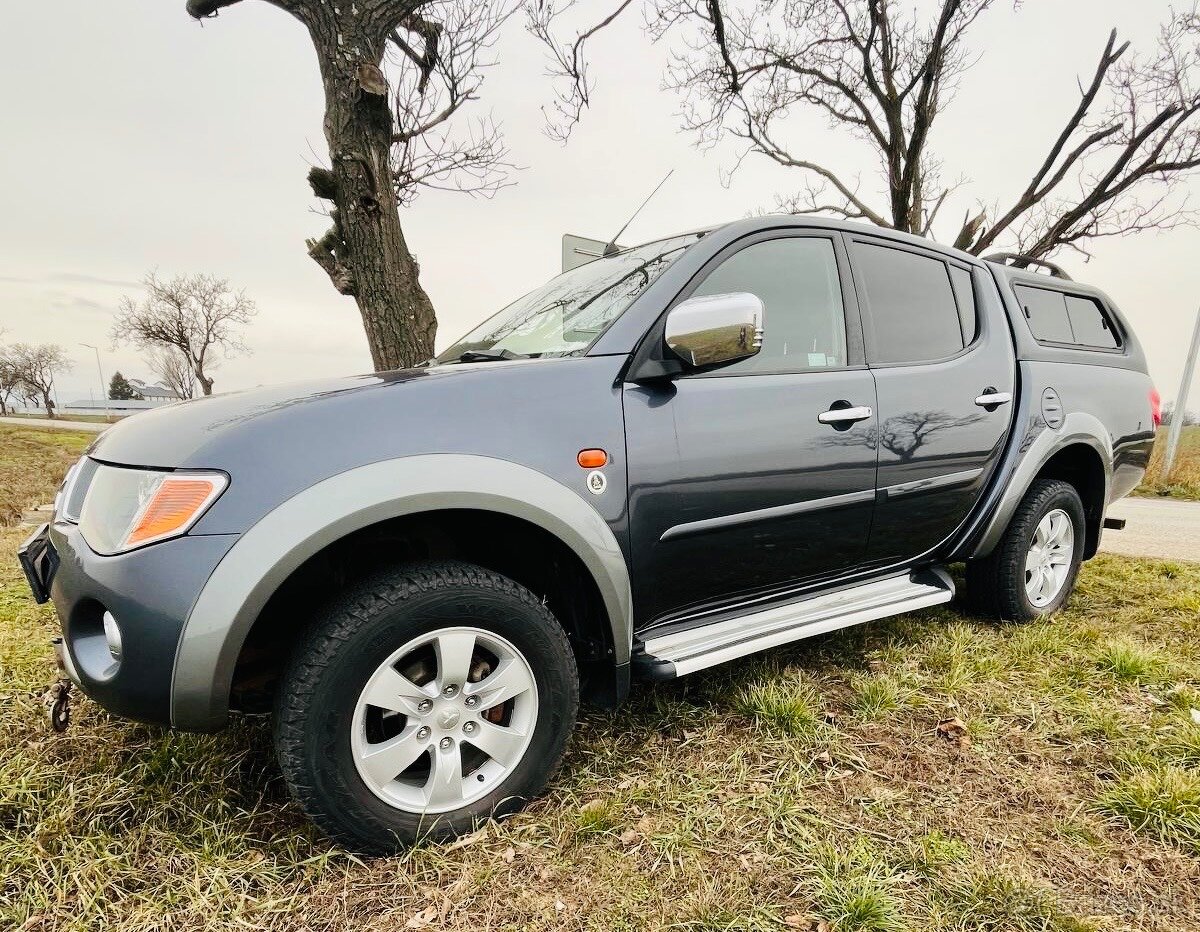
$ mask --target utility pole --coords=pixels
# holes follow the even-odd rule
[[[1184,368],[1180,387],[1174,407],[1168,435],[1168,444],[1164,462],[1163,480],[1168,480],[1172,470],[1180,435],[1186,416],[1189,392],[1200,346],[1200,312],[1198,310],[1189,351]]]
[[[101,364],[100,353],[98,347],[90,344],[80,343],[80,345],[94,350],[96,358],[98,372],[100,377],[102,396],[105,401],[105,414],[106,422],[111,419],[111,412],[109,404],[108,390]]]

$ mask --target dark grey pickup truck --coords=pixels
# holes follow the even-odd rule
[[[63,626],[58,656],[69,678],[111,712],[192,731],[222,728],[232,711],[273,712],[279,764],[300,805],[337,841],[361,851],[382,851],[423,836],[446,837],[513,810],[542,790],[561,758],[581,700],[619,704],[634,679],[670,679],[793,640],[951,600],[955,588],[945,566],[965,560],[968,595],[978,612],[1020,622],[1055,611],[1072,592],[1080,562],[1096,553],[1108,506],[1142,478],[1160,415],[1137,338],[1107,296],[1058,274],[1032,273],[1023,259],[986,261],[909,236],[841,222],[759,217],[652,242],[579,266],[513,303],[429,363],[407,370],[216,396],[139,415],[106,431],[64,481],[51,522],[24,545],[21,558],[37,599],[53,599]]]

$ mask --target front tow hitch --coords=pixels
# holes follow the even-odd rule
[[[56,662],[63,677],[49,687],[42,697],[46,707],[52,729],[56,732],[64,732],[70,725],[70,697],[73,685],[80,682],[68,649],[62,637],[54,637],[51,642],[55,655]]]
[[[42,697],[44,703],[46,707],[51,727],[56,732],[61,733],[66,731],[70,723],[70,700],[72,685],[71,681],[65,677],[50,686]]]

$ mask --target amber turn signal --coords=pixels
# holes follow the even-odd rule
[[[608,461],[608,456],[605,450],[601,449],[585,449],[578,452],[577,461],[579,466],[586,469],[597,469],[606,465]]]
[[[156,491],[139,516],[136,524],[124,542],[126,547],[131,547],[168,537],[186,528],[224,487],[224,480],[216,477],[168,476],[162,480]]]

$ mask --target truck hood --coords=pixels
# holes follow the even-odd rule
[[[285,417],[292,418],[316,404],[336,404],[339,400],[356,404],[363,396],[397,392],[410,383],[486,375],[482,370],[507,368],[511,363],[499,362],[485,365],[452,365],[303,381],[218,394],[148,410],[126,418],[104,431],[89,449],[89,456],[115,464],[162,468],[222,466],[221,462],[207,462],[202,451],[215,449],[232,434],[245,434],[251,444],[255,432],[262,430],[269,434],[269,424]]]

